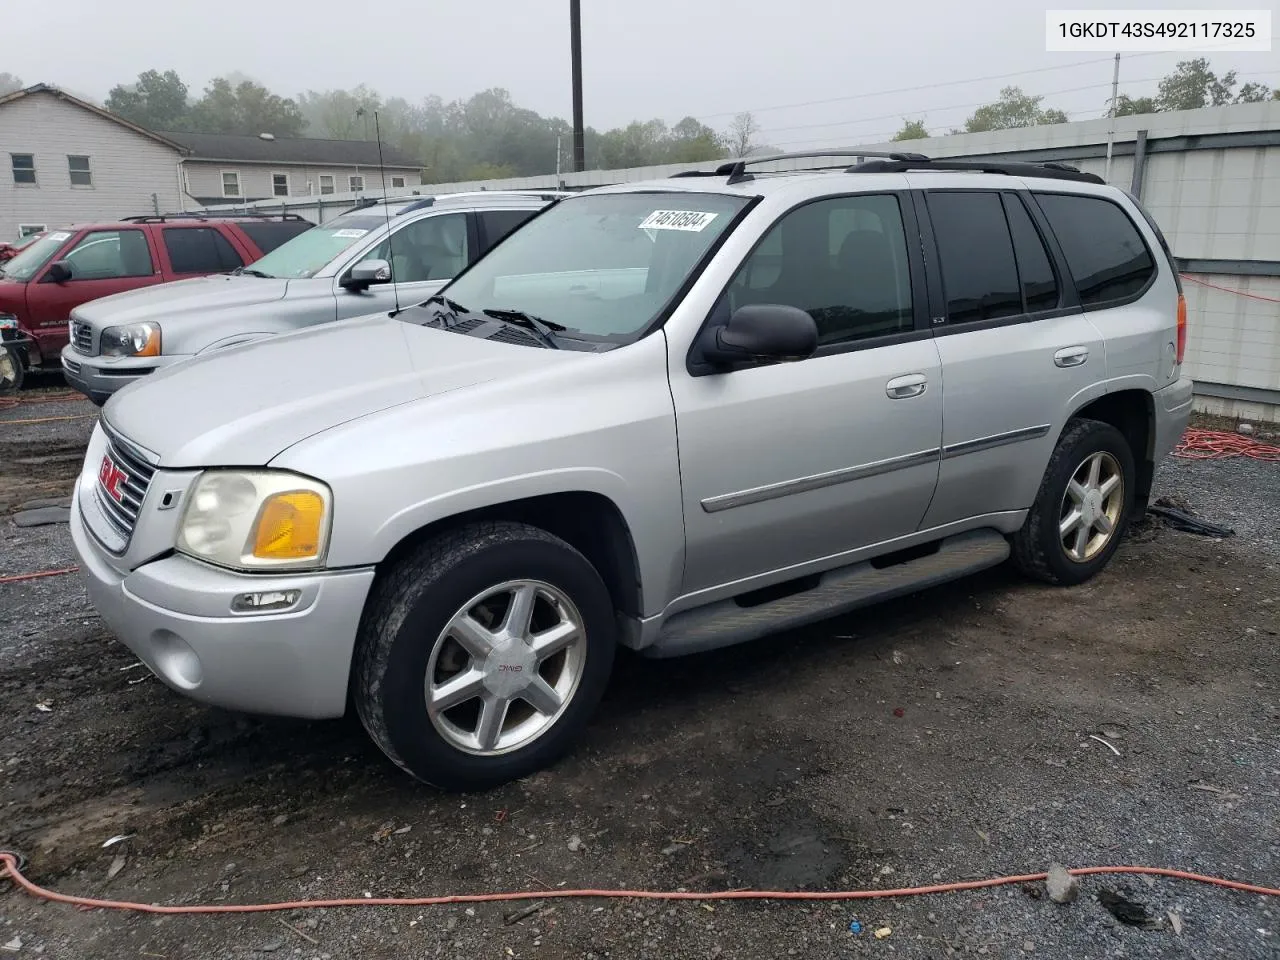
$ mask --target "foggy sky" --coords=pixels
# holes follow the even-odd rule
[[[1046,96],[1043,106],[1063,109],[1075,120],[1104,114],[1113,68],[1106,54],[1044,52],[1044,6],[1020,0],[878,3],[830,0],[583,0],[585,121],[600,130],[654,116],[672,123],[689,113],[722,131],[736,111],[753,110],[766,143],[791,149],[886,140],[907,118],[923,119],[931,132],[946,132],[1009,83]],[[521,107],[570,118],[568,0],[381,0],[339,3],[334,0],[65,0],[46,8],[5,0],[14,7],[0,17],[0,70],[102,99],[113,84],[132,81],[142,69],[176,69],[197,97],[212,76],[240,70],[282,95],[365,83],[385,96],[463,98],[488,87],[506,87]],[[1120,92],[1136,96],[1155,93],[1155,79],[1194,54],[1123,55]],[[1242,78],[1280,87],[1280,41],[1270,53],[1205,54],[1219,73],[1235,68]],[[1268,3],[1196,0],[1198,9],[1265,8]],[[979,82],[953,82],[1079,63],[1092,63]],[[859,98],[806,106],[795,104],[855,96]],[[929,89],[887,94],[881,92],[919,85]],[[1157,6],[1129,0],[1126,9]]]

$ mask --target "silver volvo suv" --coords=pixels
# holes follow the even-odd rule
[[[122,640],[171,688],[206,702],[247,711],[324,719],[354,709],[379,747],[408,773],[445,789],[479,789],[531,773],[568,751],[602,697],[618,645],[660,658],[734,644],[1012,560],[1030,576],[1069,587],[1105,567],[1149,497],[1154,469],[1183,433],[1193,394],[1182,370],[1186,315],[1178,276],[1162,234],[1130,195],[1065,166],[937,161],[906,154],[806,172],[766,172],[764,162],[732,162],[712,172],[603,188],[562,200],[536,215],[425,303],[239,345],[162,370],[116,394],[105,406],[78,482],[71,528],[93,603]]]

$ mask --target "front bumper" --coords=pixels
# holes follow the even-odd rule
[[[1182,377],[1174,383],[1155,392],[1153,396],[1155,418],[1154,459],[1157,464],[1171,453],[1187,428],[1192,407],[1193,395],[1193,382],[1190,378]]]
[[[183,356],[129,357],[114,358],[98,356],[88,357],[75,351],[70,343],[61,350],[61,363],[64,375],[69,384],[99,405],[103,404],[113,393],[159,369],[187,358]]]
[[[371,568],[273,576],[249,575],[220,570],[178,554],[170,554],[126,572],[119,571],[87,527],[82,514],[78,482],[70,522],[73,543],[92,604],[117,637],[166,684],[191,698],[230,709],[303,718],[333,718],[345,713],[350,667],[359,621],[375,573]],[[290,610],[268,614],[233,614],[230,601],[240,593],[299,589],[301,597]]]

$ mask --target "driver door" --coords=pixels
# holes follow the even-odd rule
[[[722,371],[688,366],[685,347],[672,343],[669,370],[676,413],[686,530],[685,593],[728,587],[736,593],[841,565],[843,553],[913,533],[919,526],[937,485],[942,429],[941,362],[930,331],[913,207],[905,192],[823,198],[786,212],[748,256],[718,303],[710,322],[724,322],[734,309],[749,303],[780,303],[806,310],[816,320],[820,336],[818,352],[807,360]]]

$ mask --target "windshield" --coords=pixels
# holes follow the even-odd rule
[[[744,198],[697,192],[639,192],[582,196],[564,200],[511,234],[443,291],[449,300],[471,311],[518,310],[566,328],[566,335],[622,341],[643,332],[662,312],[708,250],[748,201]]]
[[[271,277],[293,279],[312,277],[373,230],[386,225],[386,213],[361,211],[343,214],[323,224],[303,232],[246,267],[245,271]]]
[[[44,266],[72,235],[70,232],[54,232],[42,235],[23,248],[16,256],[0,265],[0,276],[6,279],[21,281],[28,281]]]

